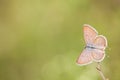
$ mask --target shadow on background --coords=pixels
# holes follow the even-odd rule
[[[89,24],[96,28],[100,34],[102,34],[106,36],[108,40],[108,47],[106,50],[106,56],[102,64],[103,70],[106,76],[111,80],[120,80],[119,71],[120,73],[120,63],[119,65],[120,57],[120,52],[119,48],[120,40],[120,30],[119,32],[120,26],[120,0],[111,0],[107,1],[101,0],[100,1],[94,0],[40,0],[0,0],[0,80],[101,80],[101,79],[95,68],[96,64],[94,63],[87,66],[80,67],[76,65],[76,60],[80,53],[84,47],[84,43],[83,34],[82,28],[83,24]]]

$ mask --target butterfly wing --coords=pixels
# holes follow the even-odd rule
[[[80,55],[77,60],[77,64],[82,65],[86,65],[92,62],[92,56],[91,55],[92,51],[86,48],[87,49],[84,49],[82,53]]]
[[[93,44],[93,43],[95,39],[98,34],[98,33],[94,28],[89,25],[85,24],[83,28],[84,34],[84,38],[87,45],[88,45],[91,44],[89,45]]]
[[[105,55],[105,51],[103,50],[94,49],[93,51],[92,49],[92,55],[91,53],[93,60],[93,61],[98,62],[100,62],[104,59]]]
[[[104,50],[107,46],[107,40],[104,36],[100,35],[98,36],[97,36],[94,42],[94,44],[95,48],[98,48],[96,49],[94,49],[92,53],[93,60],[97,62],[100,62],[104,59],[105,55],[105,51]]]
[[[105,37],[101,35],[100,35],[96,37],[94,41],[94,46],[99,49],[104,50],[107,46],[107,41],[106,37]]]

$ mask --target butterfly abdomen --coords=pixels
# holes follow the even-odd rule
[[[96,49],[95,47],[91,46],[87,46],[84,48]]]

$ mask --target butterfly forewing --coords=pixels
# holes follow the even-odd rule
[[[92,44],[93,44],[93,43],[95,39],[98,34],[96,30],[89,25],[85,24],[83,28],[84,33],[84,37],[86,44],[89,44],[87,45]]]
[[[81,65],[85,65],[91,63],[92,62],[92,58],[91,53],[93,52],[88,49],[84,49],[83,51],[78,58],[77,63],[77,64]]]

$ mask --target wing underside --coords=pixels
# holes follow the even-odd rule
[[[98,35],[95,39],[93,44],[95,45],[93,46],[99,49],[104,50],[107,46],[107,40],[104,36],[100,35]]]
[[[83,28],[84,33],[84,37],[86,44],[93,44],[93,43],[95,39],[98,34],[98,33],[94,28],[89,25],[85,24]]]
[[[91,53],[93,52],[87,49],[84,49],[82,53],[80,55],[77,60],[77,64],[81,65],[85,65],[91,63],[92,62],[92,58]]]
[[[98,62],[100,62],[104,59],[105,55],[105,51],[103,50],[94,49],[93,51],[92,49],[92,55],[91,53],[93,60],[93,61]]]

